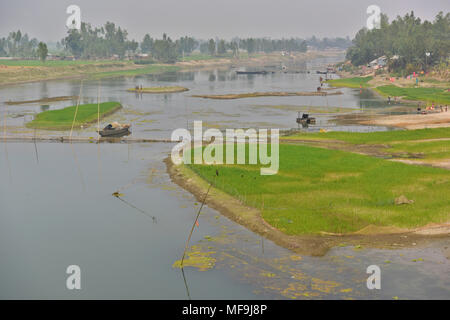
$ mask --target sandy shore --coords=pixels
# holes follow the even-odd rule
[[[410,129],[436,128],[443,127],[450,127],[450,111],[447,112],[430,113],[425,115],[419,114],[400,115],[386,116],[382,116],[374,118],[368,120],[364,120],[360,121],[361,124],[374,125],[397,127],[401,128]]]

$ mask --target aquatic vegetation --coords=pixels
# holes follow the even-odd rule
[[[46,111],[40,113],[30,122],[26,124],[27,127],[34,128],[52,130],[66,130],[71,129],[77,106],[71,106],[62,109]],[[95,122],[98,118],[98,104],[84,104],[78,106],[77,116],[74,124],[74,128],[80,128],[80,126]],[[121,104],[118,102],[105,102],[100,104],[100,118],[102,118],[113,113],[121,108]]]
[[[174,268],[191,267],[197,268],[200,271],[206,271],[215,267],[216,259],[210,256],[216,253],[215,251],[202,251],[200,247],[195,245],[190,248],[190,251],[186,252],[186,256],[183,262],[183,265],[181,265],[181,259],[174,262],[173,266]]]

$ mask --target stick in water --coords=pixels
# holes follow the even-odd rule
[[[183,264],[186,252],[192,235],[195,227],[198,222],[198,219],[202,209],[205,203],[207,197],[212,186],[212,183],[210,183],[210,184],[200,207],[197,214],[196,218],[192,227],[186,243],[180,265],[182,269],[183,268]],[[217,169],[216,172],[216,177],[217,177],[219,173]]]

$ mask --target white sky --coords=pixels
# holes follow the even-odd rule
[[[314,35],[320,37],[353,36],[361,27],[365,26],[367,18],[366,10],[369,5],[374,4],[379,6],[382,12],[387,14],[391,19],[414,9],[415,15],[431,21],[439,11],[450,12],[450,0],[270,0],[100,0],[0,0],[0,36],[5,37],[10,31],[19,29],[33,37],[46,41],[57,41],[64,37],[67,31],[65,24],[67,18],[66,9],[68,5],[73,4],[80,6],[82,20],[98,26],[109,20],[127,29],[131,38],[140,41],[145,33],[149,33],[154,37],[160,37],[164,31],[171,37],[189,35],[203,39],[219,37],[229,39],[235,36],[246,37],[250,36],[259,37],[266,36],[274,38],[289,37],[308,37]]]

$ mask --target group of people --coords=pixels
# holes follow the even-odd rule
[[[417,110],[420,113],[424,113],[427,111],[433,111],[435,110],[441,112],[448,112],[448,105],[442,106],[444,105],[437,105],[435,106],[433,102],[431,106],[426,106],[424,111],[423,112],[419,102]]]

